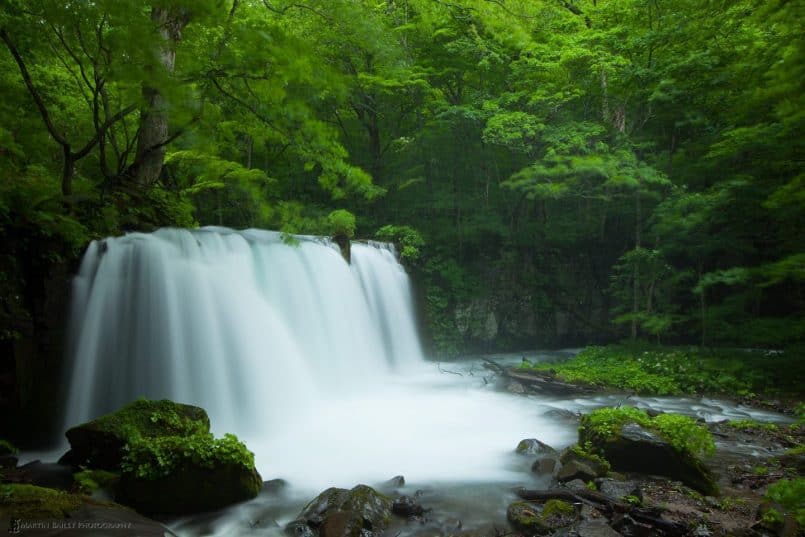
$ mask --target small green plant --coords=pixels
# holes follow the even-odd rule
[[[769,527],[775,527],[783,524],[784,519],[783,516],[778,510],[773,508],[770,508],[764,512],[761,518],[761,522],[765,525]]]
[[[638,506],[642,505],[642,501],[639,497],[632,495],[628,495],[623,497],[623,500],[627,503],[634,506]]]
[[[586,441],[583,446],[579,444],[576,444],[570,447],[570,451],[582,458],[589,459],[598,464],[605,473],[609,473],[611,470],[611,465],[605,458],[596,452],[592,442]]]
[[[726,423],[728,426],[739,430],[759,430],[771,432],[775,432],[779,430],[779,427],[773,423],[766,423],[744,418],[743,420],[732,420]]]
[[[102,470],[83,470],[72,475],[77,487],[82,493],[91,494],[99,489],[113,486],[119,480],[119,475],[115,473]]]
[[[218,464],[237,464],[249,469],[254,469],[254,454],[232,434],[225,434],[223,438],[217,439],[210,433],[201,433],[188,437],[170,436],[138,439],[126,445],[124,449],[125,454],[121,464],[122,473],[129,473],[145,479],[156,479],[167,476],[176,468],[186,463],[191,463],[197,466],[212,468]]]
[[[769,475],[770,471],[768,467],[764,466],[755,466],[752,471],[754,475],[759,476],[765,476]]]
[[[391,242],[395,243],[400,249],[400,256],[403,260],[411,262],[415,261],[420,257],[421,249],[425,243],[420,233],[415,229],[409,226],[386,225],[377,230],[375,235],[379,240]]]
[[[343,209],[339,209],[331,212],[327,217],[327,226],[330,233],[333,237],[342,237],[348,239],[354,237],[356,229],[356,217],[350,212]]]
[[[794,515],[800,527],[805,526],[805,478],[796,478],[794,479],[784,479],[776,482],[769,486],[765,494],[766,498],[781,505],[786,511]]]
[[[561,500],[551,499],[546,502],[542,511],[542,517],[546,519],[552,516],[575,516],[575,509],[572,504]]]

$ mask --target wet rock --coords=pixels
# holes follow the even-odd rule
[[[615,513],[612,518],[611,523],[612,528],[625,537],[653,537],[659,533],[650,525],[638,522],[629,516],[621,513]]]
[[[413,498],[409,496],[404,495],[395,499],[392,503],[391,509],[393,513],[403,517],[422,516],[426,510]]]
[[[574,460],[570,460],[567,464],[563,464],[556,474],[556,480],[562,483],[574,480],[591,481],[600,475],[588,465],[582,462]]]
[[[261,492],[264,492],[272,494],[277,494],[288,486],[288,482],[282,479],[274,479],[272,480],[264,481],[261,488]]]
[[[579,490],[587,488],[587,483],[580,479],[574,479],[565,483],[564,484],[565,488],[572,490]]]
[[[548,410],[543,415],[549,418],[567,422],[570,423],[577,423],[580,418],[578,414],[572,411],[564,409],[555,408]]]
[[[642,501],[643,497],[639,484],[635,481],[619,481],[607,478],[595,479],[600,492],[608,496],[621,500],[626,497],[633,497]]]
[[[609,464],[604,460],[599,457],[583,452],[574,445],[562,451],[560,455],[560,462],[565,465],[571,462],[576,462],[584,465],[592,470],[596,477],[602,477],[608,473],[610,469]]]
[[[36,535],[55,537],[65,535],[80,537],[112,534],[124,537],[157,537],[174,536],[175,534],[157,522],[144,517],[126,507],[110,502],[97,501],[87,496],[69,493],[48,488],[25,484],[1,484],[0,495],[4,500],[0,503],[0,527],[11,529],[11,520],[36,521],[47,521],[48,529],[32,530]],[[105,532],[99,528],[105,528],[110,531]],[[31,533],[23,530],[23,534]]]
[[[578,537],[620,537],[619,533],[613,529],[606,523],[600,520],[590,520],[588,521],[584,521],[575,528]]]
[[[156,478],[140,476],[134,473],[124,472],[121,477],[115,498],[117,502],[133,507],[140,512],[148,514],[188,514],[213,510],[257,497],[263,485],[262,479],[255,469],[239,463],[216,461],[211,468],[198,461],[186,460],[179,465],[171,469],[167,474]]]
[[[539,475],[552,475],[557,472],[560,465],[558,458],[554,455],[548,455],[538,459],[532,464],[531,471]]]
[[[210,422],[206,412],[201,408],[165,400],[158,401],[138,400],[111,414],[106,415],[69,429],[65,434],[72,447],[58,462],[76,467],[82,466],[113,471],[118,470],[123,456],[123,448],[132,436],[147,438],[166,436],[185,436],[210,432]]]
[[[507,510],[507,518],[511,525],[518,531],[528,535],[545,535],[572,524],[576,519],[576,511],[571,504],[557,500],[550,500],[543,505],[522,501],[511,504]]]
[[[534,455],[557,454],[556,450],[550,446],[536,439],[524,439],[519,442],[515,450],[518,454],[527,455]]]
[[[392,500],[365,485],[359,485],[350,490],[335,488],[327,489],[307,505],[296,519],[286,527],[286,532],[297,537],[369,537],[381,533],[388,525],[391,519]]]
[[[632,422],[625,424],[612,438],[588,433],[586,428],[580,429],[579,443],[590,441],[597,451],[603,454],[615,470],[627,472],[637,472],[652,475],[662,475],[682,482],[686,485],[706,495],[715,495],[718,491],[713,476],[701,460],[691,454],[680,452],[659,436],[638,424]]]
[[[515,381],[511,381],[507,386],[507,390],[512,393],[520,394],[524,394],[526,390],[523,385],[519,382]]]
[[[398,475],[382,483],[382,487],[392,488],[396,488],[401,487],[405,485],[405,479],[403,475]]]

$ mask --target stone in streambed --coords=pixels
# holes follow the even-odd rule
[[[532,464],[531,471],[538,475],[552,475],[558,471],[560,464],[558,457],[554,455],[548,455],[538,459]]]
[[[369,537],[380,534],[390,523],[392,511],[392,500],[365,485],[359,485],[350,490],[335,488],[325,490],[305,507],[297,518],[286,527],[286,533],[298,537]]]
[[[716,495],[718,490],[711,472],[700,459],[692,454],[679,451],[656,433],[634,422],[625,423],[620,429],[609,435],[597,434],[592,427],[586,426],[583,419],[579,442],[589,441],[611,464],[617,471],[634,472],[655,475],[663,475],[682,482],[686,485],[706,495]]]
[[[550,446],[536,439],[530,438],[532,439],[525,439],[520,441],[515,449],[516,453],[523,455],[538,455],[557,454],[556,450]]]
[[[576,519],[576,509],[570,504],[560,500],[549,500],[543,505],[531,502],[523,501],[514,502],[507,508],[507,519],[516,530],[526,535],[545,535],[550,534],[559,529],[571,525]]]
[[[397,515],[404,517],[411,517],[424,515],[425,510],[414,498],[404,495],[394,499],[392,506],[392,512]]]

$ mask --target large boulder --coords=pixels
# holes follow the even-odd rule
[[[146,537],[163,537],[174,534],[157,522],[147,519],[128,508],[111,502],[99,501],[84,495],[76,494],[28,484],[0,484],[0,527],[8,529],[10,533],[20,532],[25,535],[32,531],[37,535],[48,535],[95,536],[105,534]]]
[[[548,445],[536,439],[530,438],[532,439],[525,439],[520,441],[515,449],[516,453],[523,455],[548,455],[557,453],[555,449]]]
[[[184,437],[164,437],[136,442],[128,446],[126,455],[121,465],[122,471],[115,500],[147,514],[188,514],[218,509],[231,504],[254,498],[259,494],[263,484],[261,477],[255,469],[253,454],[233,435],[226,435],[221,439],[215,439],[211,434],[207,433]]]
[[[718,491],[713,475],[700,458],[699,453],[704,452],[708,441],[712,445],[712,439],[707,431],[699,426],[691,419],[683,416],[663,415],[653,418],[638,409],[602,409],[583,417],[579,432],[579,444],[590,446],[592,450],[603,455],[615,471],[640,473],[665,476],[681,482],[705,495],[717,495]]]
[[[72,449],[59,461],[76,467],[81,466],[112,471],[116,471],[119,467],[124,454],[124,446],[134,438],[152,438],[166,436],[176,436],[185,437],[210,431],[210,420],[205,410],[195,406],[176,403],[168,400],[152,401],[142,399],[134,402],[111,414],[105,415],[70,429],[65,433]]]
[[[392,500],[365,485],[358,485],[352,489],[328,488],[307,505],[296,519],[287,526],[286,532],[296,537],[369,537],[380,534],[390,523],[392,512]]]

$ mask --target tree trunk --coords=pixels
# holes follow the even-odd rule
[[[135,182],[144,185],[150,185],[158,180],[162,170],[166,146],[169,138],[168,102],[163,93],[157,88],[143,84],[142,94],[145,104],[141,114],[137,149],[133,171]],[[182,9],[173,9],[162,7],[152,7],[151,17],[161,39],[158,52],[160,66],[169,76],[173,74],[175,68],[176,46],[181,39],[183,29],[189,21],[189,11]]]

